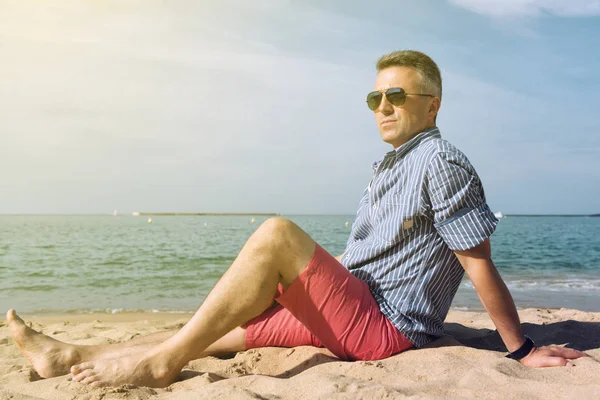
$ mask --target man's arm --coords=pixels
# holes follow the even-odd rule
[[[489,238],[479,245],[469,250],[455,251],[455,254],[471,280],[483,305],[490,316],[509,352],[519,349],[525,343],[525,338],[522,332],[519,317],[513,299],[504,282],[500,276],[491,258],[491,248]],[[535,348],[519,362],[529,367],[572,366],[570,359],[575,359],[586,355],[585,353],[571,349],[553,346]]]

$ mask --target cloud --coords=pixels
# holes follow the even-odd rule
[[[546,13],[562,17],[571,17],[600,16],[600,0],[449,0],[453,4],[467,9],[476,13],[498,18],[523,17],[536,17]]]

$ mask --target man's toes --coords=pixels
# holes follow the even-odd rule
[[[99,380],[95,380],[89,384],[90,387],[95,388],[103,387],[108,386],[108,384]]]
[[[92,384],[96,383],[98,380],[98,376],[94,374],[89,376],[88,376],[81,380],[80,383],[92,386]]]
[[[93,369],[94,365],[90,362],[86,362],[81,364],[73,365],[70,370],[70,371],[73,376],[77,375],[84,371],[88,369]]]
[[[90,377],[95,376],[94,371],[91,369],[87,369],[75,375],[74,374],[72,380],[77,382],[81,382]]]

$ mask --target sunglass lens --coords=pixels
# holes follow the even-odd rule
[[[386,92],[386,97],[389,102],[393,105],[396,106],[400,106],[404,104],[406,100],[406,92],[401,88],[392,88],[387,91]]]
[[[376,91],[369,93],[367,96],[367,104],[369,108],[369,109],[374,111],[380,104],[382,100],[383,94],[377,91]]]

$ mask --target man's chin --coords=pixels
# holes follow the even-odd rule
[[[383,141],[391,145],[395,149],[399,147],[414,137],[417,134],[409,135],[405,135],[400,133],[394,132],[384,132],[380,132]]]
[[[382,131],[384,132],[380,132],[382,140],[386,143],[387,143],[394,146],[394,143],[397,143],[399,139],[399,135],[395,132],[388,132]]]

